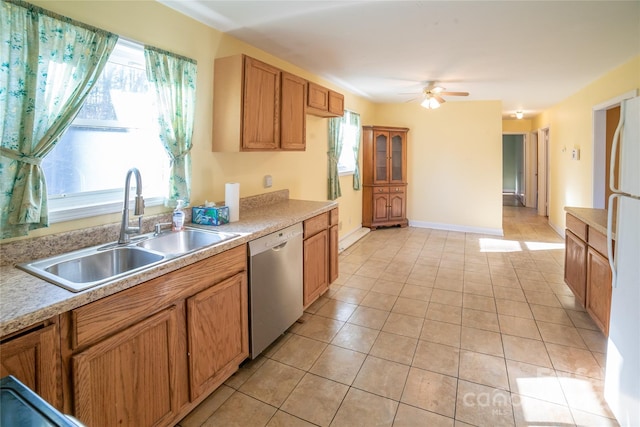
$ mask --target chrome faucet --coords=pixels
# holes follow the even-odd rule
[[[130,239],[129,235],[132,234],[140,233],[142,229],[142,215],[144,212],[144,200],[142,196],[142,182],[140,173],[137,168],[131,168],[127,173],[125,183],[124,203],[120,233],[118,243],[123,244],[129,243]],[[129,227],[129,200],[130,180],[133,173],[136,179],[136,191],[134,215],[139,215],[138,220],[138,227]]]

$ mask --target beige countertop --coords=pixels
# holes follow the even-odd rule
[[[575,207],[565,207],[565,211],[605,235],[607,234],[607,217],[608,213],[606,209],[587,208]]]
[[[338,207],[336,202],[322,202],[287,199],[266,205],[241,205],[240,221],[215,227],[192,224],[187,224],[194,227],[211,228],[220,231],[238,233],[239,237],[216,246],[202,249],[168,261],[124,278],[118,279],[78,293],[73,293],[23,271],[11,265],[0,266],[0,336],[4,336],[57,315],[113,294],[194,263],[278,230]],[[57,255],[52,253],[46,256]]]

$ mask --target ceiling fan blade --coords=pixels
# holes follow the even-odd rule
[[[410,99],[406,101],[404,102],[407,103],[413,102],[419,99],[419,97],[415,97]]]
[[[440,95],[453,96],[467,96],[470,94],[467,92],[454,92],[444,91],[439,93]]]
[[[434,98],[441,104],[447,102],[443,98],[437,95],[433,95],[433,99]]]

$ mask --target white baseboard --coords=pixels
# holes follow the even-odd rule
[[[495,235],[500,236],[504,236],[503,228],[494,228],[474,227],[448,224],[417,221],[409,220],[409,226],[421,228],[427,228],[450,231],[451,231],[480,234]]]
[[[360,227],[360,228],[355,229],[344,236],[340,239],[339,244],[339,248],[338,252],[340,253],[342,252],[355,243],[371,231],[369,228]]]

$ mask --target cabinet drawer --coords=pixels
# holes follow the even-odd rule
[[[389,193],[390,188],[388,187],[374,187],[373,190],[373,194],[385,194]]]
[[[246,245],[242,245],[201,261],[120,292],[71,311],[72,321],[71,329],[72,345],[73,349],[95,342],[113,333],[139,321],[179,300],[187,297],[197,292],[236,274],[246,269]]]
[[[606,258],[608,258],[607,239],[606,235],[603,234],[596,230],[592,227],[589,227],[588,234],[588,241],[589,245],[599,252],[602,255]]]
[[[585,241],[587,240],[587,224],[570,214],[566,214],[566,228],[570,230],[577,236],[581,239]]]
[[[337,208],[330,210],[330,226],[338,225],[339,221],[339,213],[338,208]]]
[[[389,193],[393,194],[394,193],[403,193],[405,192],[405,188],[403,187],[397,187],[391,186],[393,187],[389,187]]]
[[[304,221],[304,239],[312,236],[323,230],[327,230],[329,223],[329,212],[324,213]]]

